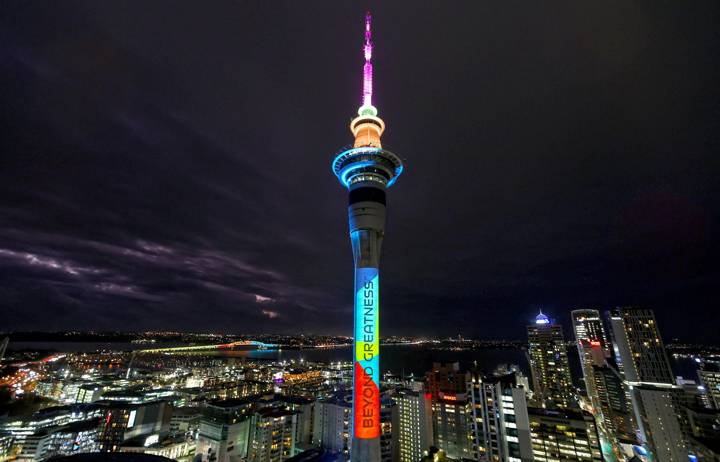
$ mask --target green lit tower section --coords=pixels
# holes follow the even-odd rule
[[[355,268],[354,303],[354,337],[353,420],[351,460],[355,462],[374,462],[380,460],[380,385],[379,362],[380,351],[379,338],[379,264],[382,244],[385,232],[386,200],[386,191],[396,180],[404,168],[400,158],[382,147],[380,139],[386,127],[372,103],[372,57],[371,16],[368,12],[365,19],[363,90],[362,104],[349,127],[355,139],[353,147],[338,153],[332,164],[332,170],[340,181],[349,191],[349,229]]]

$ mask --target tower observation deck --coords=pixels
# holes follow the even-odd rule
[[[374,462],[380,460],[380,386],[379,359],[380,355],[379,336],[379,262],[385,230],[386,202],[386,189],[393,185],[403,170],[403,164],[399,157],[382,147],[381,137],[385,129],[385,124],[372,104],[373,84],[371,17],[369,12],[365,19],[365,31],[362,103],[355,118],[350,122],[350,129],[355,139],[353,147],[342,151],[333,160],[332,169],[342,185],[349,189],[349,203],[348,207],[349,229],[355,267],[354,326],[353,428],[352,432],[351,461],[356,462]]]

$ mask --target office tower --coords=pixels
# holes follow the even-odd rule
[[[685,408],[685,415],[687,421],[689,433],[688,438],[690,453],[696,455],[698,460],[703,461],[707,460],[712,461],[716,461],[720,460],[720,410],[715,409],[697,408]]]
[[[682,391],[675,383],[653,311],[648,309],[634,308],[616,308],[609,313],[612,337],[618,360],[621,361],[625,382],[629,389],[640,441],[654,456],[658,462],[686,461],[688,456],[680,422],[678,418],[679,410],[675,404],[678,391]]]
[[[398,432],[399,426],[399,419],[397,403],[387,395],[381,397],[381,406],[380,423],[381,427],[380,446],[380,462],[398,462],[399,458]]]
[[[493,376],[483,377],[473,370],[468,376],[468,389],[470,393],[474,421],[478,429],[475,444],[481,460],[496,462],[519,462],[532,461],[532,455],[525,387],[518,383],[516,374],[512,373],[501,376]]]
[[[587,309],[581,310],[574,310],[571,314],[579,358],[589,403],[595,411],[600,405],[595,388],[595,380],[593,376],[593,366],[601,367],[605,365],[606,358],[610,356],[610,346],[605,333],[600,315],[597,310]]]
[[[556,407],[567,408],[575,404],[566,346],[561,325],[553,323],[541,312],[536,318],[534,324],[527,327],[529,345],[528,350],[536,401],[543,407],[555,408]]]
[[[674,384],[674,377],[662,342],[653,311],[648,309],[632,308],[617,308],[611,312],[610,321],[613,333],[613,338],[617,345],[620,357],[622,361],[625,379],[630,382],[636,382],[670,384]]]
[[[295,440],[296,447],[303,450],[310,447],[312,440],[312,432],[313,418],[315,403],[313,399],[296,396],[291,396],[283,395],[278,398],[283,406],[290,410],[297,411],[297,420]]]
[[[96,422],[98,418],[105,420],[106,410],[103,406],[97,405],[85,405],[81,406],[57,406],[40,409],[30,416],[18,417],[14,417],[6,416],[0,420],[0,435],[8,435],[12,440],[12,444],[16,446],[22,446],[25,442],[26,438],[33,435],[44,432],[48,429],[61,427],[73,423],[93,420]]]
[[[495,368],[492,374],[495,377],[502,377],[512,373],[517,387],[524,388],[526,399],[532,401],[533,397],[533,392],[528,377],[523,374],[518,365],[514,364],[502,364]]]
[[[681,375],[676,378],[676,385],[682,390],[678,390],[677,397],[677,403],[681,406],[696,409],[713,409],[713,407],[704,386],[697,383],[693,380],[684,379]]]
[[[477,429],[474,422],[472,410],[469,398],[466,393],[445,392],[441,391],[437,399],[433,399],[433,425],[435,445],[440,449],[444,451],[448,458],[477,460],[479,454],[475,445]]]
[[[620,444],[636,444],[634,432],[633,410],[621,377],[618,371],[610,365],[592,366],[592,374],[599,407],[599,414],[609,437]]]
[[[234,398],[232,399],[212,402],[207,405],[200,421],[197,443],[196,456],[201,462],[230,462],[247,457],[249,442],[251,422],[251,418],[254,412],[255,403],[253,398]]]
[[[99,400],[103,391],[103,390],[99,385],[95,384],[84,384],[79,387],[78,392],[74,401],[76,403],[90,403]]]
[[[426,389],[433,399],[437,399],[441,391],[447,393],[464,393],[466,390],[466,373],[461,371],[458,362],[448,363],[443,363],[433,362],[432,370],[426,373]]]
[[[386,189],[395,182],[402,171],[402,162],[398,156],[382,148],[380,139],[386,125],[377,115],[377,110],[372,104],[372,64],[371,17],[368,12],[365,20],[364,71],[362,104],[350,125],[355,140],[353,147],[338,154],[332,164],[333,171],[342,184],[349,189],[349,227],[355,267],[354,324],[354,380],[352,456],[354,460],[379,460],[380,452],[379,295],[379,260],[385,231]]]
[[[295,440],[298,412],[275,407],[269,407],[258,410],[253,416],[249,441],[248,462],[280,462],[293,456],[295,451]]]
[[[202,415],[202,409],[198,407],[173,407],[170,422],[169,431],[171,435],[181,435],[190,433],[193,434],[197,431]]]
[[[431,395],[420,391],[415,391],[408,389],[399,389],[394,397],[398,407],[399,424],[398,429],[399,462],[418,462],[427,452],[429,447],[433,445],[433,437],[432,402]]]
[[[9,342],[9,337],[5,337],[0,344],[0,364],[4,358],[5,353]]]
[[[0,460],[8,460],[12,453],[13,443],[14,439],[12,435],[0,432]]]
[[[714,409],[720,409],[720,366],[716,363],[702,362],[698,371],[698,376],[704,387],[706,392],[708,395],[710,403]]]
[[[349,454],[352,411],[352,395],[339,393],[332,397],[320,400],[316,403],[315,408],[313,431],[313,444],[317,445],[332,452],[343,456],[342,460],[346,460]]]
[[[17,458],[18,461],[40,461],[59,456],[66,456],[80,453],[95,452],[99,450],[98,431],[100,424],[100,419],[93,419],[74,422],[59,426],[53,426],[40,429],[35,433],[26,437]]]
[[[468,391],[468,374],[460,370],[458,363],[450,363],[446,364],[434,363],[432,370],[426,373],[426,382],[429,394],[432,399],[433,429],[433,436],[436,446],[444,452],[449,459],[477,459],[479,452],[476,444],[478,427],[473,419],[472,407]]]
[[[147,437],[130,440],[123,443],[120,452],[126,452],[139,453],[164,457],[173,460],[181,460],[189,462],[193,458],[196,448],[196,442],[193,440],[184,436],[168,436],[161,438],[156,434]]]
[[[534,461],[538,462],[603,461],[595,419],[590,413],[577,409],[555,409],[529,408],[528,412]]]
[[[135,403],[103,401],[98,404],[105,408],[105,414],[101,425],[99,439],[102,452],[114,452],[118,451],[122,443],[131,439],[154,434],[166,436],[169,432],[172,407],[168,402]]]
[[[574,330],[577,341],[584,340],[599,346],[603,353],[603,357],[610,357],[612,352],[612,347],[606,334],[605,329],[599,311],[592,309],[578,309],[571,312]]]

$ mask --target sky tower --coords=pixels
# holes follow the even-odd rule
[[[371,14],[367,13],[365,19],[365,31],[362,105],[358,110],[358,116],[351,121],[350,128],[355,140],[352,148],[344,150],[337,155],[332,164],[333,173],[349,191],[349,229],[355,267],[353,415],[353,435],[351,451],[351,460],[359,462],[372,462],[380,460],[380,439],[379,308],[379,261],[385,229],[386,199],[386,189],[391,186],[402,172],[403,166],[399,157],[381,147],[381,139],[385,126],[372,103],[373,85]]]

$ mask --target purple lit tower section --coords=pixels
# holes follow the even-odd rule
[[[379,263],[382,243],[385,233],[386,191],[396,180],[403,170],[401,158],[382,147],[381,137],[385,129],[384,121],[377,116],[378,110],[372,105],[373,83],[371,17],[368,12],[365,19],[365,31],[362,103],[355,118],[350,122],[350,129],[355,139],[353,147],[339,152],[332,164],[333,173],[349,191],[348,215],[349,219],[349,231],[355,266],[354,325],[353,431],[350,457],[353,462],[371,462],[380,461],[380,399],[379,286]]]
[[[372,49],[373,47],[371,37],[371,16],[369,11],[366,16],[365,27],[365,35],[364,54],[365,62],[363,76],[363,96],[362,107],[372,107],[373,74],[372,59]]]

